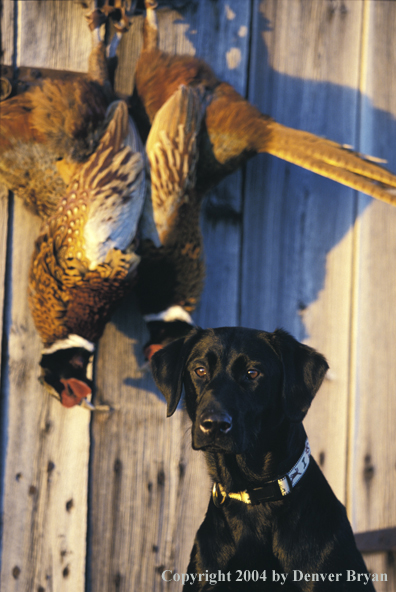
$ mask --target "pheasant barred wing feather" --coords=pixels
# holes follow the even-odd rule
[[[81,170],[79,184],[85,191],[90,192],[90,211],[84,230],[84,239],[86,255],[90,261],[90,268],[104,261],[110,249],[118,249],[123,251],[129,247],[135,237],[146,194],[146,173],[143,153],[134,151],[125,143],[127,141],[138,148],[139,142],[136,129],[128,116],[126,104],[122,101],[111,104],[110,109],[111,120],[97,150]]]
[[[196,168],[198,160],[197,137],[199,132],[204,111],[202,93],[200,89],[191,87],[181,86],[168,100],[156,114],[148,137],[146,149],[148,158],[150,163],[152,199],[154,219],[161,243],[165,243],[174,226],[180,206],[189,199],[189,194],[195,186],[196,178]]]
[[[203,242],[200,227],[200,210],[202,194],[196,189],[196,171],[199,155],[198,147],[200,138],[201,124],[206,105],[205,95],[200,87],[179,86],[156,114],[147,142],[147,153],[150,164],[151,176],[153,216],[162,246],[157,248],[149,241],[142,241],[142,259],[139,269],[137,289],[140,307],[148,325],[150,339],[143,350],[148,360],[157,350],[170,341],[184,336],[191,330],[193,323],[190,314],[196,307],[202,290],[205,267],[203,257]]]

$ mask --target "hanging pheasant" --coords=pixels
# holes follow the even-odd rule
[[[200,192],[206,191],[257,153],[266,152],[392,204],[396,204],[396,176],[370,160],[336,143],[303,131],[288,128],[276,122],[270,117],[261,113],[240,95],[228,84],[219,80],[209,66],[202,60],[193,56],[167,54],[158,48],[158,29],[155,11],[157,4],[154,0],[145,0],[146,12],[144,27],[143,48],[137,64],[135,78],[135,96],[151,124],[155,115],[167,99],[182,85],[194,87],[201,85],[206,89],[208,100],[202,133],[199,142],[199,154],[196,189]]]
[[[158,49],[158,28],[155,10],[157,1],[145,0],[146,12],[143,35],[143,48],[138,61],[135,76],[135,108],[152,126],[148,136],[147,148],[152,178],[154,218],[163,246],[158,249],[146,242],[139,268],[138,290],[141,306],[150,330],[150,339],[144,351],[149,359],[155,351],[173,339],[184,336],[191,328],[193,322],[189,314],[195,307],[202,291],[204,272],[201,237],[199,227],[199,207],[204,193],[258,152],[267,152],[390,203],[396,203],[396,176],[368,159],[335,143],[308,133],[283,126],[261,113],[241,96],[228,84],[220,81],[205,62],[192,56],[170,55]],[[194,140],[190,147],[176,140],[176,129],[185,119],[187,97],[199,117],[191,118]],[[191,166],[187,190],[179,178],[179,188],[184,199],[172,198],[168,187],[174,188],[174,163],[182,163],[184,158]],[[190,160],[185,155],[191,149]]]
[[[134,252],[133,242],[146,191],[144,158],[140,152],[134,151],[124,142],[131,131],[126,103],[122,101],[111,104],[107,117],[110,121],[95,151],[71,178],[69,185],[55,212],[46,221],[36,242],[29,274],[29,303],[34,321],[45,346],[41,361],[43,381],[64,406],[69,407],[86,401],[91,392],[91,383],[86,374],[89,359],[94,349],[94,343],[101,335],[115,305],[126,293],[135,279],[139,258]]]
[[[121,36],[128,26],[128,16],[125,9],[128,0],[105,0],[101,7],[96,6],[87,18],[93,34],[93,47],[89,59],[88,75],[66,80],[46,80],[23,94],[2,103],[0,133],[0,181],[24,199],[25,203],[46,221],[36,243],[29,276],[29,302],[34,320],[45,346],[41,360],[43,383],[68,407],[81,402],[87,405],[92,385],[87,375],[88,364],[94,350],[94,343],[101,334],[112,310],[134,280],[139,259],[133,252],[133,241],[146,190],[142,144],[124,103],[112,103],[114,96],[109,80],[106,54],[113,60]],[[117,16],[116,33],[107,50],[98,33],[109,16]]]
[[[154,221],[161,244],[158,249],[151,239],[142,241],[140,253],[142,258],[139,268],[137,289],[141,309],[150,332],[150,339],[145,348],[145,354],[148,359],[161,347],[170,341],[189,333],[193,324],[190,314],[195,308],[202,290],[204,274],[203,245],[200,227],[200,208],[202,195],[196,191],[196,170],[198,159],[197,139],[204,113],[204,89],[181,86],[157,112],[147,140],[146,150],[150,165],[151,177],[151,194]]]

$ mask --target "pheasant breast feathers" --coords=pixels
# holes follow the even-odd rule
[[[133,212],[139,217],[145,195],[145,172],[143,155],[133,152],[124,142],[130,130],[126,103],[118,102],[110,107],[110,121],[96,151],[80,169],[69,185],[66,196],[61,200],[56,211],[45,223],[35,245],[29,276],[29,302],[35,323],[46,346],[73,333],[78,334],[91,341],[98,339],[102,332],[115,303],[125,294],[134,278],[139,258],[133,251],[127,252],[134,238],[137,222],[130,218]]]

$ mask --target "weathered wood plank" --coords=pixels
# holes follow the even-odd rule
[[[146,335],[142,320],[133,312],[135,303],[126,301],[124,306],[117,312],[102,338],[97,363],[97,377],[98,395],[116,409],[108,416],[96,416],[93,425],[93,442],[91,519],[90,590],[103,590],[104,582],[106,589],[121,589],[159,589],[161,585],[161,574],[164,569],[173,569],[179,560],[178,537],[174,530],[180,526],[180,509],[183,505],[182,495],[184,486],[191,488],[191,482],[200,471],[198,467],[199,455],[190,462],[191,450],[184,440],[186,429],[183,411],[177,411],[170,421],[166,419],[166,405],[154,388],[150,374],[142,371],[143,360],[141,350]],[[197,526],[192,512],[188,525],[188,515],[183,516],[185,530],[189,532]],[[201,491],[192,489],[190,504],[200,507]],[[109,373],[110,366],[117,371]]]
[[[78,592],[84,591],[87,476],[89,441],[89,414],[82,409],[68,410],[46,394],[38,381],[41,344],[29,312],[26,299],[28,270],[33,242],[39,230],[39,220],[33,217],[24,209],[20,200],[16,199],[12,227],[11,289],[12,293],[10,320],[5,328],[7,344],[7,363],[4,374],[7,420],[3,517],[1,589],[10,591],[49,589]]]
[[[349,319],[351,292],[352,239],[349,229],[353,223],[354,199],[352,191],[322,178],[267,156],[260,156],[248,166],[244,218],[244,241],[242,287],[241,324],[271,330],[281,325],[299,339],[304,340],[327,356],[331,371],[305,421],[314,453],[339,498],[345,502],[348,393]],[[252,47],[250,100],[281,123],[351,144],[356,143],[357,91],[362,4],[353,1],[338,3],[292,1],[256,3]]]
[[[66,410],[46,394],[38,381],[41,344],[33,324],[27,304],[27,277],[34,240],[38,233],[40,221],[25,211],[16,197],[11,226],[12,240],[10,259],[10,309],[6,314],[5,338],[7,363],[3,370],[5,425],[4,441],[6,446],[4,466],[2,554],[1,590],[43,590],[52,589],[79,592],[85,590],[85,569],[90,415],[82,409]],[[80,7],[70,2],[18,2],[18,21],[19,27],[17,64],[86,70],[86,57],[81,64],[74,33],[68,34],[68,26],[83,40],[85,33],[72,21],[74,11],[86,31]],[[68,56],[63,56],[62,43],[67,47]],[[88,52],[90,45],[90,35],[88,31]]]
[[[240,279],[240,257],[242,238],[242,222],[243,176],[241,171],[237,171],[230,177],[226,179],[209,194],[204,203],[201,227],[203,231],[206,256],[206,280],[201,302],[196,317],[198,324],[204,327],[229,326],[239,325]],[[250,3],[233,1],[200,6],[199,20],[195,34],[197,45],[197,54],[210,64],[219,78],[233,85],[239,93],[245,96],[247,91],[251,9]],[[209,18],[214,28],[214,34],[207,35],[207,24]]]
[[[81,5],[73,1],[53,0],[43,2],[36,0],[28,2],[18,1],[18,65],[50,68],[86,72],[91,45],[91,34],[84,18],[84,11]]]
[[[8,225],[8,191],[6,187],[0,184],[0,335],[3,336],[4,303],[6,291],[5,281],[6,275],[7,247]],[[0,344],[0,358],[1,360],[2,346],[2,341]],[[2,370],[0,363],[0,382]]]
[[[384,551],[389,551],[396,552],[396,527],[391,528],[375,530],[355,534],[355,539],[358,547],[362,552],[371,553]]]
[[[396,211],[361,195],[359,199],[359,222],[356,229],[355,299],[353,312],[354,334],[354,346],[352,364],[354,396],[352,412],[355,420],[350,449],[350,478],[352,485],[348,504],[356,530],[362,531],[396,526],[395,490],[396,486],[395,459],[396,439],[394,420],[396,413],[396,370],[394,366],[394,333],[396,328],[394,266],[394,258],[396,251]],[[396,7],[393,2],[367,3],[365,12],[361,83],[362,97],[360,130],[361,140],[360,149],[387,159],[391,170],[396,169],[396,156],[394,145],[396,130],[396,88],[393,74],[396,66],[396,50],[392,37],[396,21]],[[377,584],[377,591],[396,589],[395,553],[380,555],[367,555],[366,560],[370,570],[388,573],[388,583]]]
[[[4,311],[4,301],[6,290],[5,282],[6,274],[7,243],[8,229],[8,191],[4,186],[0,184],[0,336],[1,340],[0,345],[0,360],[1,360]],[[14,2],[10,2],[1,4],[0,15],[0,33],[1,45],[0,64],[12,64],[14,46]],[[0,426],[0,442],[4,442],[1,424]],[[0,444],[0,454],[3,458],[4,450]],[[0,385],[1,381],[2,370],[0,361]],[[1,104],[0,106],[0,119],[1,117]],[[0,460],[0,468],[3,464]]]
[[[12,65],[14,53],[14,30],[15,4],[14,0],[10,0],[7,2],[2,2],[0,14],[1,42],[1,50],[0,63]]]
[[[160,590],[165,586],[160,574],[167,569],[179,571],[186,569],[195,533],[204,516],[210,495],[210,485],[203,456],[191,450],[190,423],[183,409],[178,409],[172,418],[166,420],[166,406],[153,384],[150,374],[142,375],[142,346],[147,338],[146,331],[134,304],[126,301],[108,326],[100,344],[96,377],[98,395],[117,409],[109,417],[95,416],[93,426],[92,488],[89,585],[92,592],[103,590],[103,580],[107,589]],[[217,52],[206,56],[220,76],[231,75],[243,93],[246,82],[247,38],[243,38],[242,62],[237,74],[227,67],[226,54],[237,35],[237,22],[228,24],[225,3],[199,2],[195,12],[189,8],[181,15],[175,11],[159,10],[160,46],[170,52],[205,54],[205,39],[217,40]],[[207,285],[202,304],[195,317],[201,325],[235,324],[237,320],[238,274],[240,227],[233,222],[221,220],[215,222],[204,217],[204,237],[209,267]],[[234,182],[220,190],[236,209],[242,197]],[[120,55],[118,76],[126,76],[122,72],[124,56]],[[250,13],[239,15],[239,22],[249,22]],[[237,14],[239,2],[229,3]],[[210,268],[212,260],[217,263],[219,269]],[[222,302],[221,308],[212,304],[218,301]],[[179,589],[180,584],[173,584],[172,589]],[[215,32],[220,28],[222,36]]]

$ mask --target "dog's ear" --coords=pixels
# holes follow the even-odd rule
[[[306,414],[316,393],[321,385],[327,370],[329,366],[324,356],[317,352],[312,348],[300,343],[285,331],[278,329],[272,335],[271,343],[281,359],[283,367],[283,406],[286,416],[293,422],[298,422],[302,421]]]
[[[152,357],[150,363],[153,377],[157,386],[165,397],[167,404],[167,417],[172,416],[176,409],[180,400],[183,386],[183,381],[184,369],[187,359],[196,340],[197,329],[193,329],[185,338],[177,339],[156,352]]]

